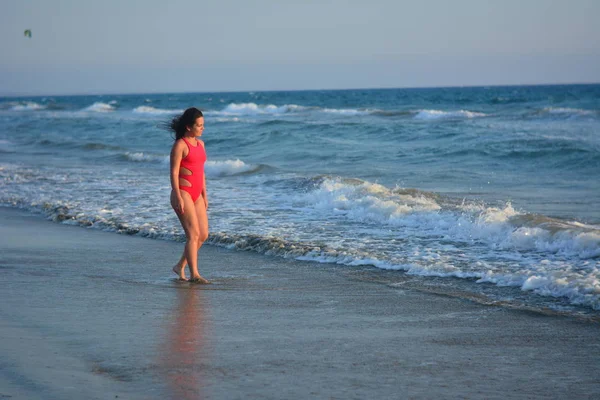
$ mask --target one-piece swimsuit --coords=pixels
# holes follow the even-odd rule
[[[204,147],[198,140],[196,146],[192,146],[187,140],[186,138],[183,138],[189,149],[188,155],[183,158],[180,163],[180,169],[179,178],[183,179],[188,182],[192,186],[179,185],[180,189],[189,193],[194,204],[199,197],[200,197],[204,183],[204,165],[207,158]],[[191,175],[182,174],[181,168],[185,168],[191,172]]]

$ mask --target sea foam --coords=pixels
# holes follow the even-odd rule
[[[162,109],[156,108],[149,106],[139,106],[135,108],[132,112],[142,114],[160,115],[167,114],[175,114],[183,112],[183,110],[176,110]]]
[[[255,165],[247,164],[237,158],[236,160],[214,161],[207,161],[205,165],[205,171],[207,176],[212,177],[227,176],[231,176],[251,172],[257,171],[260,167],[259,165]]]
[[[271,104],[265,105],[259,105],[255,103],[231,103],[222,110],[220,111],[207,111],[208,116],[209,115],[277,115],[290,113],[307,112],[311,112],[346,115],[363,115],[373,113],[376,111],[364,109],[346,109],[326,108],[302,106],[293,104],[288,104],[280,106]]]
[[[104,112],[110,112],[115,110],[115,108],[111,105],[106,103],[100,102],[96,102],[91,105],[83,109],[82,111]]]
[[[332,114],[336,114],[348,116],[353,116],[370,115],[387,117],[392,116],[412,116],[416,119],[427,120],[466,118],[468,119],[487,116],[487,114],[468,110],[449,111],[424,109],[414,112],[403,110],[382,110],[374,108],[324,108],[316,106],[303,106],[292,104],[288,104],[280,106],[271,104],[261,105],[254,103],[231,103],[223,109],[219,111],[206,111],[206,115],[245,115],[249,116],[254,115],[276,115],[303,112]]]
[[[394,224],[402,215],[413,212],[422,211],[433,211],[441,209],[434,199],[419,195],[415,196],[398,193],[382,185],[356,179],[326,178],[314,190],[304,194],[298,195],[295,201],[327,212],[342,213],[355,220]]]
[[[419,110],[414,117],[415,119],[424,120],[452,119],[459,118],[467,118],[469,119],[479,117],[484,117],[487,115],[484,113],[465,110],[451,111],[433,110],[429,110],[425,109],[423,110]]]
[[[153,154],[141,152],[126,152],[122,155],[126,160],[136,162],[147,162],[154,163],[169,164],[170,157],[165,155]]]
[[[321,111],[327,113],[345,115],[359,115],[376,114],[380,111],[376,110],[369,110],[363,109],[365,110],[353,109],[339,109],[325,108],[320,110]]]
[[[245,115],[268,114],[281,114],[302,109],[302,106],[292,105],[288,105],[278,106],[270,104],[268,105],[258,105],[255,103],[231,103],[219,112],[208,112],[208,114],[227,115]]]
[[[407,228],[422,235],[425,231],[430,236],[441,236],[456,242],[469,243],[476,241],[484,242],[492,249],[521,251],[526,250],[586,259],[600,256],[600,230],[592,226],[581,226],[581,224],[557,223],[544,219],[536,223],[529,218],[525,224],[522,217],[527,215],[515,210],[509,202],[503,207],[492,207],[476,203],[465,203],[459,206],[446,202],[432,194],[408,192],[400,189],[390,189],[382,185],[365,181],[336,178],[326,178],[313,190],[296,196],[295,203],[302,207],[309,207],[327,214],[342,215],[347,219],[352,221],[386,225],[397,228]]]
[[[11,107],[11,110],[16,111],[29,111],[42,110],[47,108],[46,106],[33,102],[22,102],[24,103],[17,104]]]
[[[600,117],[600,110],[594,110],[574,108],[564,107],[547,107],[537,112],[532,116],[537,117],[544,117],[554,119],[565,119],[569,120],[573,119]]]

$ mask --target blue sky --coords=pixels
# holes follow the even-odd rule
[[[258,0],[239,1],[155,0],[2,0],[0,4],[0,94],[45,94],[221,91],[453,86],[600,82],[600,0],[555,1],[551,0],[422,0],[418,1]],[[23,36],[24,29],[32,29],[32,39]]]

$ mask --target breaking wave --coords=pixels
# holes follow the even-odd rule
[[[156,115],[173,114],[177,114],[183,112],[183,110],[176,110],[162,109],[156,108],[149,106],[139,106],[132,110],[133,113],[145,114]]]
[[[110,112],[115,111],[115,107],[114,107],[110,104],[100,102],[96,102],[91,105],[83,109],[82,111],[101,112]]]
[[[206,115],[248,115],[271,114],[281,114],[303,110],[306,107],[290,104],[292,105],[275,106],[277,105],[258,105],[254,103],[231,103],[222,110],[220,111],[207,111]]]
[[[496,250],[532,251],[586,259],[600,257],[600,226],[569,222],[516,211],[509,202],[503,207],[490,207],[483,204],[471,203],[458,203],[453,199],[446,199],[434,193],[399,188],[391,189],[379,184],[358,180],[351,180],[338,178],[318,177],[314,189],[296,196],[296,202],[304,207],[309,206],[326,214],[342,216],[352,221],[392,227],[430,236],[467,244],[479,241]]]
[[[465,110],[452,111],[432,110],[419,110],[414,117],[415,119],[422,120],[430,120],[451,119],[466,118],[468,119],[488,116],[484,113]]]
[[[570,108],[560,107],[548,107],[543,109],[540,113],[549,115],[553,116],[574,117],[597,116],[599,111],[595,110],[591,110]]]
[[[14,111],[31,111],[42,110],[47,108],[47,106],[43,105],[33,102],[21,102],[21,103],[13,105],[10,109]]]
[[[126,152],[122,154],[124,160],[136,162],[145,162],[166,164],[168,165],[170,160],[169,156],[165,155],[154,154],[141,152]]]
[[[265,165],[257,165],[247,164],[237,158],[236,160],[214,161],[207,161],[205,165],[205,171],[207,176],[210,177],[231,176],[257,172],[266,167]]]

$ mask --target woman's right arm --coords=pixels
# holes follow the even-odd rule
[[[183,149],[181,141],[176,141],[173,145],[170,156],[170,177],[171,185],[173,192],[176,196],[177,204],[172,204],[172,205],[178,213],[183,214],[184,212],[184,205],[179,186],[179,175],[180,165],[183,155]]]

